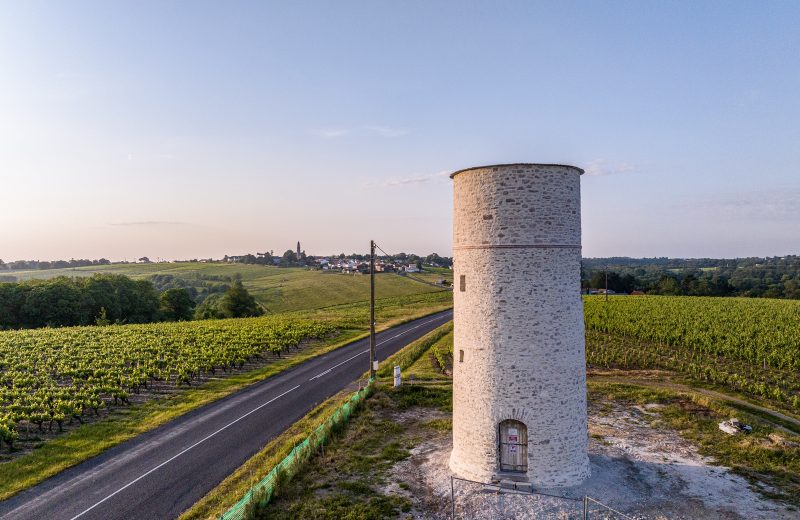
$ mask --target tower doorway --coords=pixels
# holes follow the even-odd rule
[[[500,471],[521,472],[527,472],[527,428],[525,424],[519,421],[513,420],[505,420],[500,423],[499,428],[499,444],[500,466]]]

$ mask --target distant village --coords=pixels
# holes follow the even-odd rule
[[[355,253],[319,256],[309,255],[302,249],[300,242],[297,242],[296,248],[287,250],[282,254],[276,255],[274,251],[253,254],[235,255],[226,255],[220,259],[213,258],[177,260],[154,259],[144,256],[131,261],[126,260],[113,262],[104,258],[99,260],[77,259],[55,261],[21,260],[5,263],[0,258],[0,271],[59,269],[116,264],[187,263],[192,262],[209,263],[220,262],[246,264],[267,265],[279,267],[305,267],[311,269],[348,273],[369,273],[369,255]],[[452,257],[442,257],[435,253],[423,257],[415,254],[400,253],[391,255],[376,255],[375,267],[376,272],[419,273],[427,267],[452,269]]]
[[[322,256],[307,255],[298,242],[295,250],[287,250],[281,255],[275,255],[273,251],[261,253],[240,255],[227,255],[221,260],[230,263],[273,265],[279,267],[304,267],[326,271],[331,271],[354,274],[359,273],[364,274],[369,272],[369,256],[355,253],[348,255],[342,253],[338,255]],[[415,273],[420,272],[426,267],[443,268],[452,269],[452,258],[442,257],[435,253],[423,257],[413,254],[399,253],[391,256],[376,256],[375,265],[375,272]],[[209,259],[200,261],[213,261]]]

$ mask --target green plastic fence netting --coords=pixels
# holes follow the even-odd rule
[[[254,508],[266,506],[270,500],[279,481],[294,474],[319,446],[327,441],[334,427],[348,420],[356,406],[366,398],[374,381],[370,380],[367,386],[352,395],[346,402],[321,424],[305,439],[300,443],[283,459],[260,481],[256,484],[233,506],[218,518],[222,520],[244,520],[251,516]]]

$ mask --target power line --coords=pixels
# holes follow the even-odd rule
[[[369,268],[370,278],[370,329],[369,342],[370,346],[369,367],[370,380],[375,378],[376,372],[375,368],[376,362],[375,316],[375,248],[379,249],[385,256],[392,258],[392,256],[385,252],[374,240],[370,240]]]
[[[391,258],[394,255],[391,255],[385,252],[378,244],[373,241],[374,246],[378,249],[386,256]]]
[[[370,240],[370,342],[370,379],[375,379],[375,373],[376,349],[375,332],[375,280],[374,276],[375,270],[375,252],[376,244],[374,240]]]

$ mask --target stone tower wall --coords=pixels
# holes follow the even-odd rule
[[[513,418],[526,424],[528,433],[528,477],[535,485],[548,487],[576,485],[588,476],[585,358],[583,307],[580,292],[580,170],[571,166],[523,164],[477,168],[454,173],[454,327],[453,450],[450,460],[451,470],[466,478],[486,482],[499,473],[499,422]]]

